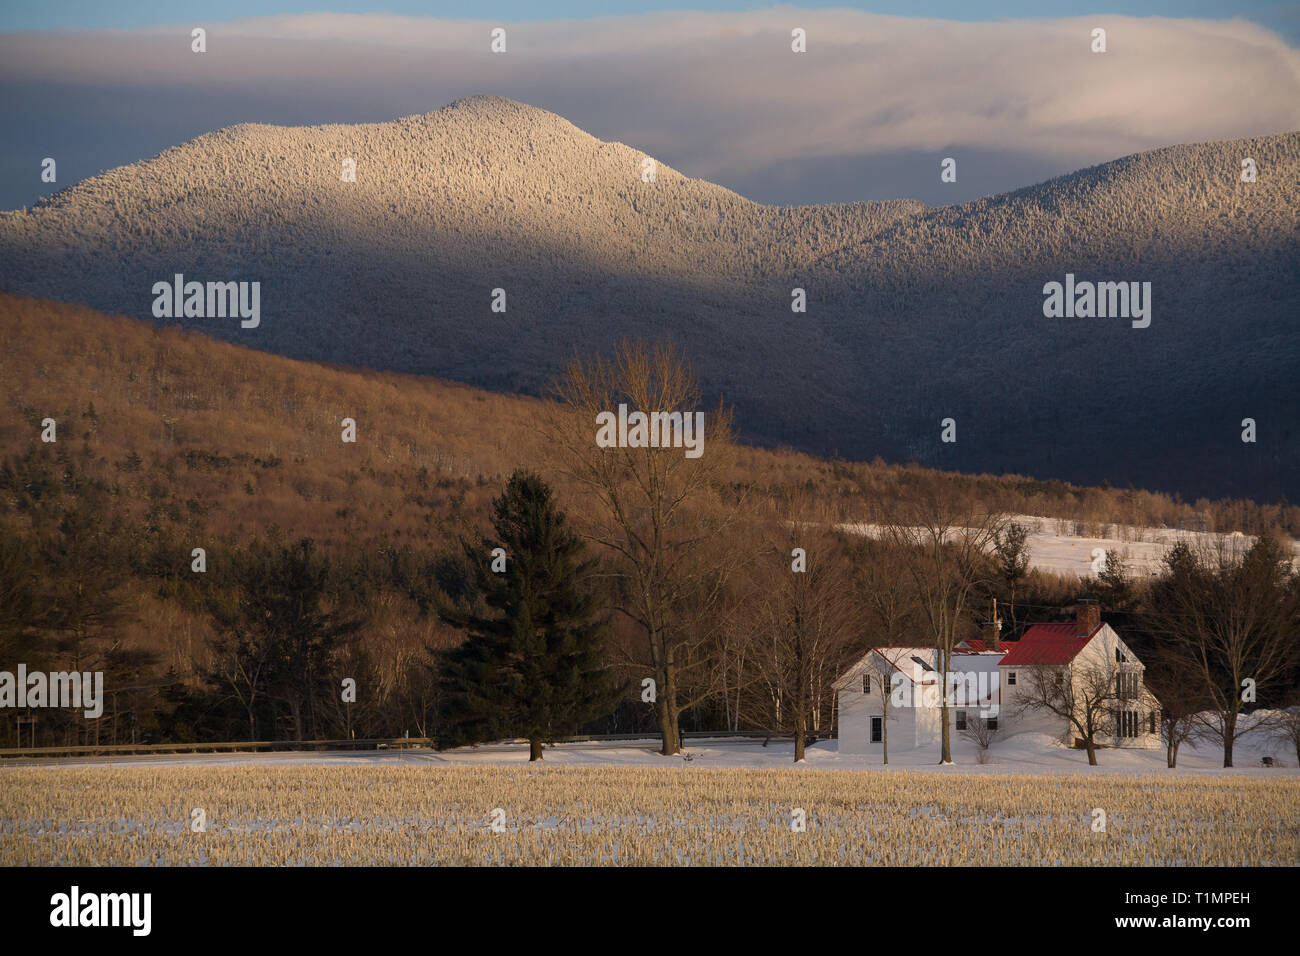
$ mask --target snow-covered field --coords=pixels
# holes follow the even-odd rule
[[[1031,567],[1062,574],[1072,574],[1080,578],[1095,577],[1099,557],[1112,550],[1119,552],[1129,573],[1140,577],[1160,573],[1164,556],[1175,543],[1184,541],[1194,548],[1213,548],[1223,541],[1229,549],[1247,549],[1254,543],[1255,538],[1235,532],[1224,535],[1211,533],[1111,524],[1089,529],[1101,532],[1103,536],[1080,536],[1074,533],[1082,524],[1070,520],[1027,515],[1016,515],[1009,518],[1030,530],[1027,540]],[[858,524],[842,526],[847,530],[873,535],[880,533],[878,526]],[[1293,553],[1300,557],[1300,544],[1293,542]]]
[[[174,758],[142,765],[13,767],[0,773],[0,866],[595,865],[1183,866],[1293,866],[1300,862],[1300,831],[1294,826],[1300,779],[1295,770],[1154,770],[1131,758],[1108,769],[1084,768],[1063,752],[1059,766],[958,764],[941,770],[917,756],[888,771],[862,769],[819,746],[802,767],[791,767],[789,747],[704,740],[691,746],[686,757],[659,758],[650,744],[576,745],[551,751],[543,765],[528,764],[523,748],[486,748],[443,755],[415,752],[358,755]]]
[[[938,747],[891,753],[889,770],[955,773],[1034,774],[1160,773],[1172,776],[1213,774],[1261,776],[1300,776],[1295,752],[1262,738],[1245,737],[1235,748],[1235,768],[1223,769],[1221,751],[1204,741],[1195,749],[1183,744],[1175,771],[1166,769],[1164,750],[1100,750],[1098,767],[1088,767],[1085,752],[1063,747],[1041,734],[1014,735],[992,745],[988,763],[979,764],[975,744],[960,738],[953,741],[953,765],[938,767]],[[821,741],[808,748],[803,764],[793,765],[793,741],[773,740],[765,747],[761,739],[718,738],[688,739],[685,753],[669,757],[659,754],[656,738],[634,741],[567,743],[546,748],[544,762],[548,766],[585,767],[777,768],[871,771],[883,769],[878,758],[838,754],[835,741]],[[526,743],[503,743],[439,752],[424,748],[354,751],[156,755],[18,760],[0,761],[0,770],[25,766],[272,766],[515,765],[529,762]],[[1274,768],[1262,767],[1261,757],[1273,756]]]

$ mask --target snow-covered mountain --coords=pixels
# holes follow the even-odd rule
[[[930,208],[913,201],[784,208],[758,205],[721,187],[685,176],[633,147],[596,140],[554,114],[497,97],[472,97],[428,114],[380,124],[294,128],[246,125],[224,129],[64,190],[30,210],[0,214],[0,288],[152,318],[156,282],[260,282],[261,320],[255,329],[228,318],[166,318],[239,343],[302,358],[434,374],[502,390],[537,391],[572,355],[609,347],[625,336],[672,336],[688,349],[709,393],[733,402],[743,437],[821,452],[1097,482],[1268,498],[1300,492],[1300,327],[1300,132],[1170,148],[1131,156],[1023,190],[953,207]],[[1046,317],[1044,285],[1082,282],[1150,282],[1150,326],[1136,329],[1128,318]],[[1245,418],[1256,420],[1257,442],[1240,440]],[[1241,182],[1244,158],[1255,161],[1256,182]],[[796,287],[806,292],[807,312],[790,308]],[[955,444],[940,439],[947,418],[955,420]],[[492,310],[496,289],[505,290],[505,312]],[[345,160],[355,160],[355,182],[344,181]]]

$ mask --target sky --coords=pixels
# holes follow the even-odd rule
[[[346,13],[299,13],[322,2],[17,3],[5,1],[0,18],[0,209],[16,209],[100,171],[148,158],[206,132],[243,122],[295,125],[377,122],[433,111],[464,95],[497,94],[555,112],[594,136],[636,147],[687,175],[714,181],[761,203],[794,204],[913,198],[932,204],[957,203],[1017,188],[1146,149],[1300,129],[1300,49],[1277,24],[1300,5],[1238,2],[1227,20],[1222,7],[1196,1],[1123,4],[1130,13],[1073,15],[1075,4],[913,2],[864,10],[781,7],[732,12],[727,4],[700,0],[693,11],[634,13],[646,4],[605,0],[596,19],[586,1],[496,4],[487,20],[481,5],[405,3],[333,5]],[[489,30],[509,24],[507,54],[488,51]],[[791,27],[808,30],[808,53],[790,52]],[[207,53],[190,52],[190,28],[208,29]],[[1096,26],[1108,30],[1108,52],[1093,54],[1090,35]],[[940,182],[940,162],[956,158],[957,182]],[[57,159],[57,183],[40,181],[45,157]]]
[[[762,9],[773,5],[747,0],[703,0],[663,3],[640,0],[500,0],[492,4],[477,0],[445,2],[414,0],[377,0],[373,2],[331,2],[327,0],[229,0],[217,4],[206,0],[47,0],[25,3],[10,0],[0,7],[0,31],[59,29],[124,28],[183,22],[319,12],[374,13],[512,22],[627,15],[669,10],[734,11]],[[867,3],[844,0],[834,3],[794,2],[787,5],[803,8],[841,8],[892,15],[964,21],[987,21],[1016,18],[1080,16],[1102,12],[1125,15],[1215,19],[1227,17],[1244,18],[1286,35],[1293,43],[1300,40],[1300,4],[1289,0],[1116,0],[928,0],[893,0]]]

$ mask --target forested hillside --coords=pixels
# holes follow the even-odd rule
[[[0,294],[7,347],[0,359],[0,655],[8,662],[21,646],[28,665],[81,663],[104,668],[115,691],[109,720],[94,723],[98,742],[150,739],[247,739],[248,717],[222,676],[239,612],[294,580],[310,582],[316,626],[331,638],[329,679],[350,673],[368,689],[364,702],[346,713],[336,707],[315,714],[309,729],[318,735],[428,733],[436,724],[430,653],[460,641],[460,633],[440,622],[435,605],[465,588],[467,571],[457,542],[485,525],[488,506],[514,468],[535,468],[556,485],[562,507],[579,520],[596,508],[591,495],[556,472],[538,431],[547,404],[529,397],[508,397],[430,378],[309,364],[222,343],[202,335],[72,306]],[[1148,491],[1087,488],[1011,476],[964,476],[912,466],[854,463],[740,446],[720,479],[730,498],[745,501],[755,515],[780,515],[793,503],[820,523],[888,521],[918,499],[941,494],[967,508],[1075,519],[1083,531],[1107,522],[1220,530],[1300,532],[1300,508],[1235,501],[1185,503]],[[745,722],[711,690],[687,715],[699,725]],[[1075,587],[1040,576],[1032,601],[1042,616],[1075,596]],[[270,699],[257,703],[256,735],[275,738],[288,733]],[[648,717],[631,697],[603,730],[648,729]],[[756,557],[738,557],[741,578],[759,587],[773,571]],[[619,667],[634,667],[640,652],[625,630],[616,630]],[[852,551],[873,545],[841,541],[844,574],[871,571]],[[849,648],[865,646],[875,632],[863,613],[844,638]],[[50,744],[88,729],[47,723],[39,731]],[[750,545],[739,533],[713,543],[735,555]],[[194,548],[205,549],[206,571],[193,571]],[[356,442],[341,440],[348,418],[356,423]],[[861,580],[848,589],[859,596],[869,593]]]

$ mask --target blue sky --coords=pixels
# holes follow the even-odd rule
[[[339,3],[328,0],[135,0],[42,0],[26,3],[9,0],[0,5],[0,32],[62,28],[121,28],[185,22],[219,21],[247,17],[310,12],[377,13],[516,22],[643,13],[661,10],[734,11],[770,8],[773,4],[744,0],[703,0],[657,3],[641,0],[523,0],[423,2],[416,0],[353,0]],[[1300,4],[1291,0],[1107,0],[875,0],[871,2],[796,2],[783,5],[815,9],[844,8],[892,15],[974,21],[1029,17],[1063,17],[1098,13],[1219,19],[1236,16],[1279,32],[1294,42],[1300,41]]]

